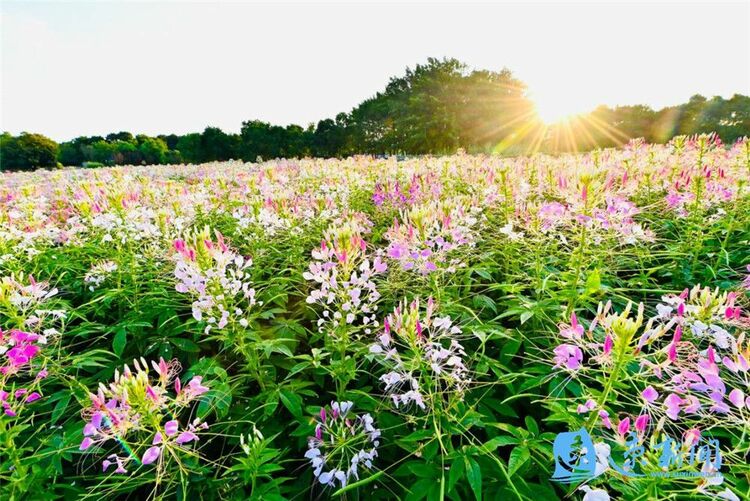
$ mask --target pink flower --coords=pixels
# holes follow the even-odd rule
[[[589,399],[584,403],[586,404],[579,404],[577,408],[577,412],[580,414],[589,412],[594,409],[597,405],[595,401],[591,399]]]
[[[745,398],[744,393],[741,389],[733,389],[728,396],[729,401],[734,405],[739,408],[743,407]]]
[[[683,440],[686,446],[690,447],[697,444],[700,440],[701,436],[701,431],[697,428],[692,428],[688,430],[683,434]]]
[[[171,420],[166,423],[165,424],[165,432],[168,437],[175,435],[178,431],[179,423],[175,420]]]
[[[190,431],[186,431],[181,433],[179,433],[181,434],[177,437],[176,442],[181,445],[198,439],[197,435]]]
[[[610,354],[613,347],[613,339],[610,334],[607,334],[604,343],[603,349],[603,353],[604,355],[608,355]]]
[[[638,416],[635,421],[635,429],[640,433],[644,433],[648,426],[650,420],[649,415],[645,414]]]
[[[201,395],[209,391],[209,388],[202,385],[202,376],[194,376],[188,383],[185,391],[190,395],[190,399]]]
[[[676,420],[679,414],[680,410],[680,406],[684,401],[677,395],[673,393],[667,396],[664,402],[666,409],[666,413],[672,420]]]
[[[725,315],[728,320],[735,319],[739,320],[741,315],[741,309],[738,307],[727,307],[725,311]]]
[[[723,364],[731,371],[735,373],[742,372],[744,373],[750,370],[750,365],[745,357],[741,354],[737,354],[737,359],[733,360],[726,356],[722,360]]]
[[[659,396],[658,392],[651,386],[649,386],[645,389],[644,389],[641,395],[644,400],[649,403],[653,403]]]
[[[619,422],[617,430],[620,435],[625,435],[629,432],[630,428],[630,419],[631,418],[627,417],[622,420]]]
[[[576,314],[573,312],[571,315],[571,322],[570,326],[563,324],[560,325],[560,335],[567,339],[581,339],[584,333],[584,327],[578,323]]]
[[[701,408],[701,404],[699,400],[696,396],[692,395],[688,395],[684,401],[683,399],[683,404],[686,404],[683,408],[684,411],[689,414],[694,414],[698,412]]]
[[[83,451],[87,449],[93,444],[93,440],[89,437],[85,437],[87,438],[84,438],[80,445],[79,450]]]
[[[603,426],[608,429],[612,429],[612,424],[607,411],[603,410],[599,410],[599,417],[601,418]]]
[[[386,271],[387,269],[387,264],[381,260],[381,259],[378,255],[374,260],[373,264],[373,268],[376,273],[382,273]]]
[[[40,399],[42,397],[39,393],[35,392],[32,392],[31,394],[30,392],[26,398],[26,402],[28,402],[30,403]]]
[[[682,329],[680,325],[678,325],[675,330],[672,342],[670,344],[668,350],[668,358],[670,362],[674,362],[677,357],[677,346],[681,339],[682,333]]]
[[[159,457],[161,453],[161,447],[153,446],[146,450],[143,456],[142,460],[142,464],[147,465],[151,464],[156,461]]]
[[[576,346],[568,344],[562,344],[554,349],[555,358],[554,356],[555,367],[560,367],[564,366],[571,370],[576,370],[580,368],[583,356],[582,350]]]

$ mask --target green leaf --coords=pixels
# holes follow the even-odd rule
[[[482,500],[482,476],[481,469],[477,461],[470,457],[465,457],[465,465],[467,473],[467,478],[477,501]]]
[[[290,358],[293,358],[294,354],[292,352],[289,347],[284,344],[279,343],[272,346],[271,351],[274,352],[282,354]]]
[[[520,439],[510,436],[499,436],[491,439],[482,445],[479,449],[482,453],[489,453],[494,451],[499,447],[509,445],[513,445],[518,443]]]
[[[286,390],[282,390],[279,395],[282,403],[289,411],[294,417],[299,418],[302,416],[302,398],[298,395],[292,392]]]
[[[458,460],[458,459],[453,461],[450,470],[449,475],[447,492],[451,492],[454,488],[456,484],[465,474],[465,470],[464,461]]]
[[[523,324],[535,315],[533,311],[526,311],[520,315],[520,323]]]
[[[116,333],[113,339],[112,344],[113,352],[120,358],[126,346],[127,340],[127,333],[125,329],[121,327]]]
[[[601,282],[599,270],[595,269],[587,278],[585,285],[584,295],[590,296],[598,292],[601,287]]]
[[[525,418],[525,423],[527,428],[531,433],[531,434],[535,436],[539,434],[539,429],[538,425],[534,419],[533,418],[533,417],[527,415]]]
[[[59,419],[64,413],[67,408],[72,396],[72,393],[65,393],[63,397],[59,399],[52,412],[50,420],[52,424],[56,423]]]
[[[487,270],[477,268],[473,270],[476,274],[483,278],[487,280],[492,280],[492,276],[491,275]]]
[[[200,349],[197,344],[192,341],[185,339],[178,338],[174,338],[169,340],[171,344],[172,344],[179,349],[185,352],[194,353],[199,353]]]
[[[530,458],[530,453],[527,447],[521,446],[516,446],[511,453],[508,462],[508,475],[511,476],[515,474],[521,466],[522,467]]]

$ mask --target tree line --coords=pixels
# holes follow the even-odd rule
[[[725,143],[750,134],[750,97],[738,94],[729,99],[694,96],[686,103],[657,110],[644,105],[602,107],[553,126],[543,125],[526,93],[526,86],[509,71],[470,70],[458,60],[429,58],[426,63],[407,68],[404,75],[391,78],[384,90],[365,100],[348,113],[342,113],[304,128],[298,125],[279,126],[256,120],[244,121],[239,134],[227,133],[216,127],[208,127],[201,133],[159,135],[155,137],[119,132],[101,136],[80,137],[59,144],[39,134],[23,133],[16,137],[4,132],[0,137],[0,167],[5,170],[24,170],[38,167],[197,163],[235,159],[254,162],[259,158],[341,157],[356,154],[447,154],[457,151],[514,154],[542,151],[546,152],[577,151],[620,145],[632,138],[642,137],[651,142],[665,142],[677,135],[716,131]]]

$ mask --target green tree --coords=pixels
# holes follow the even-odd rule
[[[8,133],[3,133],[0,137],[0,168],[7,170],[30,170],[43,167],[53,167],[57,165],[57,157],[59,148],[56,142],[40,134],[22,132],[19,136],[12,136]]]
[[[160,164],[164,163],[168,149],[166,144],[163,140],[146,136],[139,136],[137,137],[139,144],[138,149],[143,158],[141,163],[150,164]]]

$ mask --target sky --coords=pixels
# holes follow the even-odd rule
[[[0,4],[0,130],[39,132],[61,142],[81,135],[101,135],[120,130],[149,134],[196,132],[212,125],[236,133],[244,120],[258,119],[281,125],[296,123],[303,126],[348,110],[385,87],[388,80],[430,57],[454,57],[477,69],[501,70],[505,66],[526,83],[543,117],[554,118],[569,113],[589,111],[599,104],[646,104],[656,108],[685,102],[693,94],[730,96],[736,93],[750,94],[750,2],[577,2],[471,3],[417,2],[413,3],[227,2],[18,2],[3,0]]]

